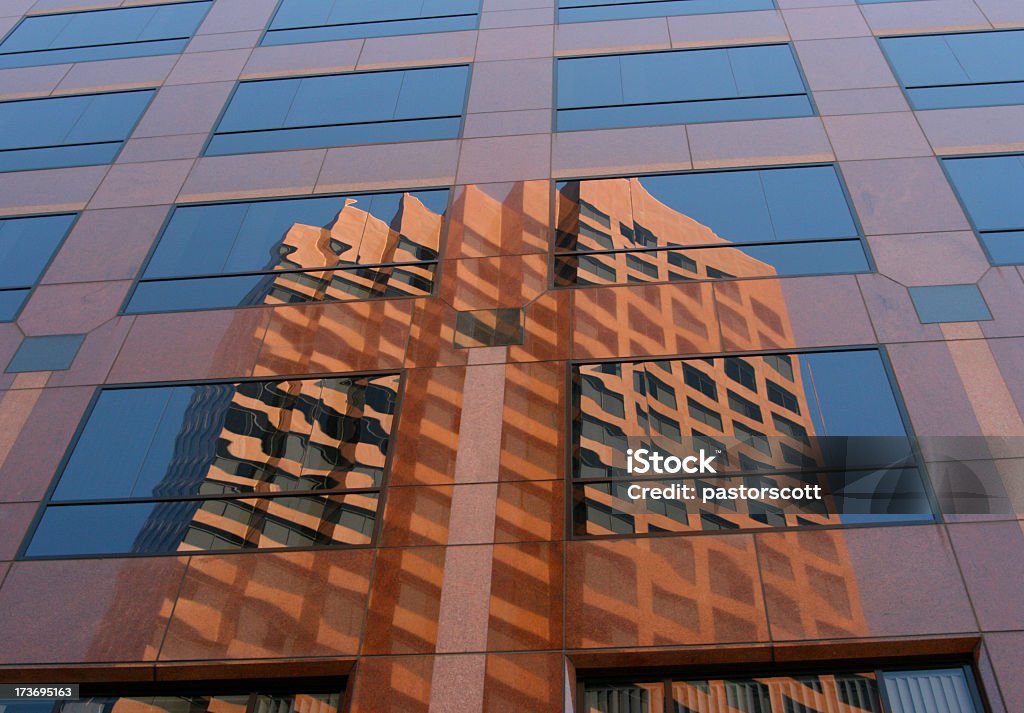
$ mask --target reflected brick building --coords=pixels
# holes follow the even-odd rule
[[[363,4],[257,0],[75,4],[69,0],[0,1],[0,319],[0,564],[0,681],[82,683],[83,700],[33,707],[31,713],[1006,713],[1024,710],[1022,525],[1024,278],[1016,258],[1013,187],[1023,123],[1012,62],[971,63],[970,56],[1000,57],[1024,26],[1020,7],[996,0],[878,1],[682,0],[661,3],[498,0]],[[680,454],[721,445],[727,467],[703,485],[828,484],[825,504],[799,512],[765,498],[697,504],[631,500],[623,453],[642,444]],[[919,69],[909,36],[955,35],[950,60]],[[832,438],[913,444],[868,452],[851,445],[837,468]],[[0,713],[29,712],[5,699]],[[965,76],[932,75],[958,65]]]

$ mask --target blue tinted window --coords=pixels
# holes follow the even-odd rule
[[[1013,30],[881,38],[880,42],[890,61],[914,108],[919,109],[1015,104],[1024,103],[1024,30]]]
[[[559,184],[556,254],[556,284],[610,284],[786,275],[863,272],[871,268],[837,171],[833,166],[803,166],[769,169],[701,172],[638,177],[570,181]],[[601,213],[610,227],[603,227],[591,218],[595,211]]]
[[[31,288],[38,280],[75,220],[75,215],[51,215],[0,219],[0,321],[9,321],[15,318]]]
[[[394,425],[399,385],[397,374],[293,380],[102,389],[73,448],[27,549],[27,556],[63,556],[321,546],[362,545],[370,543]]]
[[[207,149],[207,154],[213,155],[310,147],[448,138],[456,138],[460,129],[469,70],[466,66],[444,67],[269,80],[241,83],[226,110]]]
[[[687,15],[773,9],[775,6],[773,0],[558,0],[558,22],[565,23]]]
[[[422,295],[431,293],[449,191],[429,190],[404,193],[367,194],[176,207],[162,234],[128,306],[128,312],[146,312]]]
[[[1024,263],[1024,155],[1003,155],[947,159],[943,161],[944,167],[992,262],[997,265]]]
[[[146,90],[4,102],[0,103],[0,171],[24,170],[109,163],[114,159],[150,101],[154,90]]]
[[[411,3],[406,0],[376,0],[369,2],[362,0],[283,0],[261,44],[274,45],[394,35],[415,34],[475,29],[477,25],[480,0],[429,0]]]
[[[15,67],[166,54],[181,52],[209,9],[211,2],[203,1],[34,16],[24,18],[0,45],[0,67]]]
[[[941,285],[909,288],[910,294],[921,323],[965,322],[970,321],[984,321],[991,320],[992,316],[982,295],[976,284],[963,284],[959,285]]]
[[[557,127],[559,131],[628,126],[705,122],[812,115],[813,110],[792,51],[788,45],[758,46],[631,54],[563,59],[558,60]]]

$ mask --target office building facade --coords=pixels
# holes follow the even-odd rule
[[[1013,713],[1024,709],[1024,68],[1024,5],[1004,0],[0,0],[0,630],[0,683],[79,684],[74,700],[0,700],[0,713]],[[637,469],[641,453],[711,468]]]

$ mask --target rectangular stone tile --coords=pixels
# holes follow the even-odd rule
[[[14,503],[0,504],[0,560],[13,560],[24,538],[27,534],[38,507],[38,503]]]
[[[886,87],[897,87],[898,83],[876,40],[870,37],[826,40],[807,40],[795,42],[794,46],[807,82],[811,89],[816,92],[828,90]]]
[[[1024,535],[1018,522],[999,523],[968,523],[949,526],[948,531],[959,561],[982,631],[1015,630],[1024,614],[1024,604],[1018,594],[1024,586]]]
[[[36,67],[12,68],[0,70],[0,100],[9,100],[22,98],[47,96],[54,90],[73,66],[65,64]]]
[[[442,186],[453,184],[459,150],[459,141],[420,141],[396,144],[382,144],[333,148],[327,150],[323,165],[316,182],[315,193],[356,190],[374,190]]]
[[[667,18],[672,47],[677,48],[723,46],[734,44],[751,44],[763,42],[784,42],[789,40],[790,34],[780,13],[773,11],[756,11],[752,12],[726,13],[672,17]]]
[[[550,176],[551,144],[550,136],[546,135],[536,135],[472,139],[464,140],[459,162],[457,178],[458,183],[479,183],[513,181],[546,178]]]
[[[667,23],[664,18],[646,18],[641,19],[559,24],[555,27],[554,50],[555,56],[605,52],[668,49],[671,45]]]
[[[601,175],[611,175],[635,172],[674,170],[684,170],[692,167],[686,129],[680,126],[657,126],[555,133],[552,160],[552,174],[557,177],[567,177]]]
[[[474,65],[468,105],[468,112],[495,112],[551,108],[553,104],[552,90],[553,78],[551,59],[526,59],[508,61],[478,62]]]
[[[372,38],[366,39],[358,61],[358,69],[379,69],[395,67],[410,67],[424,65],[464,63],[473,61],[477,38],[477,31],[463,31],[430,34]]]
[[[128,139],[118,158],[118,164],[153,162],[180,159],[194,159],[199,157],[209,135],[207,133],[186,135]]]
[[[909,112],[910,108],[901,89],[893,87],[815,91],[813,96],[820,115],[825,116],[868,114],[894,112]]]
[[[875,34],[890,34],[920,32],[941,32],[974,29],[986,29],[992,26],[972,0],[921,0],[914,2],[894,2],[862,5],[861,9],[868,24]]]
[[[211,9],[197,31],[197,35],[202,35],[244,31],[261,31],[266,27],[278,4],[278,0],[218,0]]]
[[[162,87],[156,94],[132,135],[135,138],[207,133],[212,130],[234,86],[233,82],[213,83]]]
[[[101,282],[40,285],[33,293],[18,319],[19,326],[26,335],[55,335],[88,333],[116,316],[131,286],[131,282],[126,280]]]
[[[937,161],[932,158],[904,158],[843,162],[840,167],[865,232],[869,234],[926,233],[970,229],[965,216]]]
[[[238,78],[252,51],[248,49],[239,49],[187,54],[181,55],[167,79],[167,85],[182,85],[228,81],[233,82]]]
[[[552,25],[555,21],[555,12],[553,8],[537,8],[533,9],[498,10],[481,13],[480,29],[487,29],[541,25]]]
[[[90,202],[90,207],[95,209],[172,204],[194,163],[194,160],[172,160],[133,164],[115,164],[109,171]]]
[[[538,109],[519,111],[505,111],[481,113],[470,113],[466,115],[462,134],[463,138],[480,138],[500,136],[508,136],[545,133],[551,131],[552,125],[552,113],[550,109]]]
[[[554,40],[554,28],[549,25],[544,26],[506,28],[500,29],[484,29],[479,31],[476,50],[476,62],[551,57]]]
[[[870,37],[871,33],[857,5],[824,7],[800,9],[788,9],[784,12],[786,24],[794,40],[831,39],[853,37]]]
[[[908,111],[896,113],[877,113],[848,116],[830,116],[823,119],[826,131],[838,159],[847,161],[869,159],[915,157],[932,155],[931,149],[921,130],[913,113]]]
[[[561,647],[563,638],[563,543],[538,543],[499,544],[493,545],[493,560],[491,564],[490,601],[486,646],[488,650],[512,651],[521,650],[556,649]]]
[[[995,28],[1015,28],[1024,25],[1024,6],[1015,0],[974,0],[978,6]]]
[[[40,212],[73,211],[84,208],[107,172],[109,166],[87,166],[0,174],[0,215],[7,215]]]
[[[219,34],[197,35],[191,40],[186,48],[184,53],[204,52],[224,50],[252,48],[256,46],[262,34],[262,31],[244,31],[242,32],[230,32]]]
[[[177,60],[177,56],[146,57],[75,63],[54,91],[55,95],[155,87],[161,84],[167,77]]]
[[[181,190],[179,201],[204,201],[306,194],[312,192],[327,152],[323,149],[278,152],[272,153],[205,157],[198,160]]]
[[[283,76],[351,71],[355,69],[363,45],[363,39],[258,47],[254,49],[242,72],[242,78],[246,79],[272,76],[276,77]]]
[[[936,154],[943,155],[1016,151],[1024,150],[1024,106],[996,106],[924,111],[916,113],[917,118]]]
[[[990,265],[975,235],[971,232],[955,232],[872,236],[867,239],[878,271],[905,286],[974,283],[989,269]]]
[[[687,132],[694,168],[715,168],[719,167],[832,161],[833,154],[821,120],[816,117],[807,117],[688,125]]]

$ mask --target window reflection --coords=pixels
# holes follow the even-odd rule
[[[944,167],[993,264],[1000,265],[1024,263],[1024,155],[1010,155],[969,157],[943,160]]]
[[[557,285],[599,285],[867,271],[869,263],[837,172],[831,165],[772,169],[745,170],[570,181],[558,184],[555,277]]]
[[[870,350],[778,355],[665,360],[577,365],[574,374],[574,522],[577,535],[641,534],[719,529],[931,520],[931,510],[915,457],[878,352]],[[699,488],[774,488],[820,486],[824,500],[800,502],[732,499],[660,501],[631,498],[629,486],[657,487],[686,482]],[[627,450],[650,450],[683,458],[702,450],[715,455],[715,474],[694,475],[627,471]],[[786,393],[785,404],[777,403],[780,390]]]
[[[314,198],[177,207],[126,309],[132,313],[426,295],[432,293],[448,196],[447,189],[340,197]]]
[[[394,424],[399,381],[398,375],[205,385],[109,389],[102,391],[68,460],[29,547],[28,556],[146,553],[369,544],[371,538]]]
[[[30,291],[40,277],[74,222],[75,216],[64,214],[0,219],[0,321],[11,321],[15,319]]]

